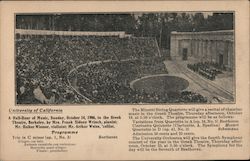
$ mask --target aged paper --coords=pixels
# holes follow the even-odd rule
[[[104,1],[41,1],[27,2],[5,1],[1,3],[0,31],[1,39],[0,74],[1,142],[0,160],[162,160],[249,159],[249,1]]]

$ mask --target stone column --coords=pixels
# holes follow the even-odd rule
[[[234,43],[232,41],[228,41],[228,66],[232,71],[234,68],[234,60],[235,62],[234,57],[234,46],[233,48]]]
[[[200,46],[199,58],[202,58],[203,56],[203,42],[204,41],[200,40],[200,44],[199,48]]]
[[[208,61],[210,61],[211,63],[212,59],[211,46],[211,40],[208,40],[207,43],[207,49]]]
[[[229,68],[229,53],[228,55],[229,47],[229,42],[228,41],[224,41],[223,46],[224,44],[224,54],[223,52],[225,66],[228,68]]]
[[[182,41],[184,40],[178,40],[178,50],[177,48],[178,52],[177,56],[180,57],[181,55]]]
[[[231,54],[232,52],[231,56],[232,68],[233,72],[235,69],[235,63],[236,61],[235,56],[236,58],[235,53],[235,45],[234,41],[231,41]]]
[[[202,60],[203,62],[204,54],[204,40],[201,40],[201,57],[200,57]]]
[[[218,42],[219,41],[215,40],[215,56],[216,60],[215,58],[217,64],[218,63],[219,63],[218,48]]]
[[[216,62],[216,56],[217,58],[216,49],[216,41],[212,40],[214,41],[211,41],[212,46],[211,44],[212,59],[213,62]]]
[[[196,40],[197,49],[196,50],[196,58],[198,58],[200,53],[199,52],[199,40]]]
[[[205,42],[206,41],[202,40],[202,58],[201,56],[202,60],[202,61],[206,61],[204,59],[206,55],[205,51],[206,53],[205,48]]]
[[[196,38],[195,43],[195,57],[199,56],[198,55],[198,48],[199,50],[198,46],[199,48],[198,44],[199,46],[198,42],[199,42]]]
[[[198,56],[199,60],[202,56],[202,42],[203,41],[199,40],[199,45]]]
[[[193,57],[194,56],[195,48],[195,42],[192,38],[190,41],[191,41],[191,55],[189,56]]]
[[[192,56],[193,57],[197,56],[196,55],[196,40],[194,38],[193,43],[193,50],[192,53],[193,51]]]
[[[209,54],[208,53],[208,40],[205,40],[204,43],[204,53],[205,61],[208,61]]]
[[[228,68],[231,68],[232,63],[231,65],[232,61],[231,63],[231,43],[229,40],[227,43],[227,53],[228,57],[228,61],[227,65],[228,63]]]
[[[171,34],[171,36],[170,40],[171,38],[170,43],[170,56],[173,58],[177,56],[178,52],[178,44],[177,35],[173,34]]]

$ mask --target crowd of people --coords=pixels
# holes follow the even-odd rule
[[[81,93],[82,93],[92,100],[93,102],[98,103],[135,103],[144,102],[145,97],[143,97],[135,91],[130,88],[130,81],[134,79],[143,75],[143,68],[139,65],[143,63],[139,60],[132,60],[130,61],[114,61],[106,63],[88,65],[84,66],[77,70],[76,77],[77,75],[77,87]]]
[[[207,102],[207,98],[202,96],[202,95],[195,92],[188,91],[185,91],[181,92],[181,95],[179,99],[180,99],[180,102],[187,103],[205,103]]]
[[[166,95],[160,95],[156,93],[147,93],[144,91],[136,91],[130,88],[130,82],[135,79],[148,75],[155,74],[168,73],[163,62],[162,58],[158,57],[158,48],[155,39],[151,38],[138,38],[134,37],[130,38],[91,36],[74,37],[70,36],[53,36],[49,37],[41,36],[29,37],[16,39],[16,96],[17,104],[36,104],[40,103],[45,104],[76,104],[85,102],[87,97],[94,103],[157,103],[180,102],[207,102],[203,96],[192,92],[188,93],[169,93]]]
[[[20,104],[47,103],[78,103],[82,101],[81,99],[69,85],[67,81],[67,76],[69,71],[77,67],[78,65],[95,61],[132,59],[139,59],[142,57],[151,57],[155,55],[157,48],[153,38],[124,38],[122,39],[118,37],[84,36],[80,37],[64,36],[53,36],[49,37],[43,36],[28,36],[16,40],[16,89],[17,103]]]
[[[217,75],[222,73],[222,70],[217,67],[219,67],[216,63],[206,62],[198,62],[200,63],[191,64],[187,64],[187,67],[193,71],[199,74],[205,78],[211,80],[215,80],[215,79]]]
[[[90,99],[95,103],[106,103],[111,104],[118,103],[162,103],[184,103],[188,102],[199,103],[203,103],[208,102],[206,98],[197,93],[188,91],[182,92],[170,92],[165,94],[155,93],[157,92],[148,93],[142,90],[138,91],[134,90],[130,88],[130,81],[143,76],[151,74],[166,74],[168,70],[166,70],[162,60],[158,58],[153,59],[148,59],[132,61],[121,62],[115,61],[106,63],[91,65],[82,66],[74,75],[77,77],[77,82],[76,86],[79,90],[82,93]]]

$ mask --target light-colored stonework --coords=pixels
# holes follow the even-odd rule
[[[130,34],[126,34],[125,31],[121,31],[105,32],[100,32],[82,31],[60,31],[42,30],[33,30],[21,29],[17,29],[16,28],[15,33],[21,36],[34,35],[38,35],[49,36],[53,35],[70,36],[119,36],[121,38],[127,37],[131,37],[131,35]]]
[[[207,61],[215,62],[221,65],[224,65],[227,69],[232,70],[234,70],[234,31],[232,30],[225,30],[221,31],[217,31],[197,32],[172,32],[171,35],[171,43],[170,50],[171,58],[174,59],[184,59],[182,60],[189,59],[190,56],[191,57],[195,58],[202,62]]]

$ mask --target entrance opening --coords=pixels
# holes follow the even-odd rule
[[[187,60],[188,59],[187,56],[188,58],[187,53],[187,48],[183,48],[182,56],[182,60]]]
[[[222,66],[223,64],[223,55],[221,53],[219,56],[219,65]]]

